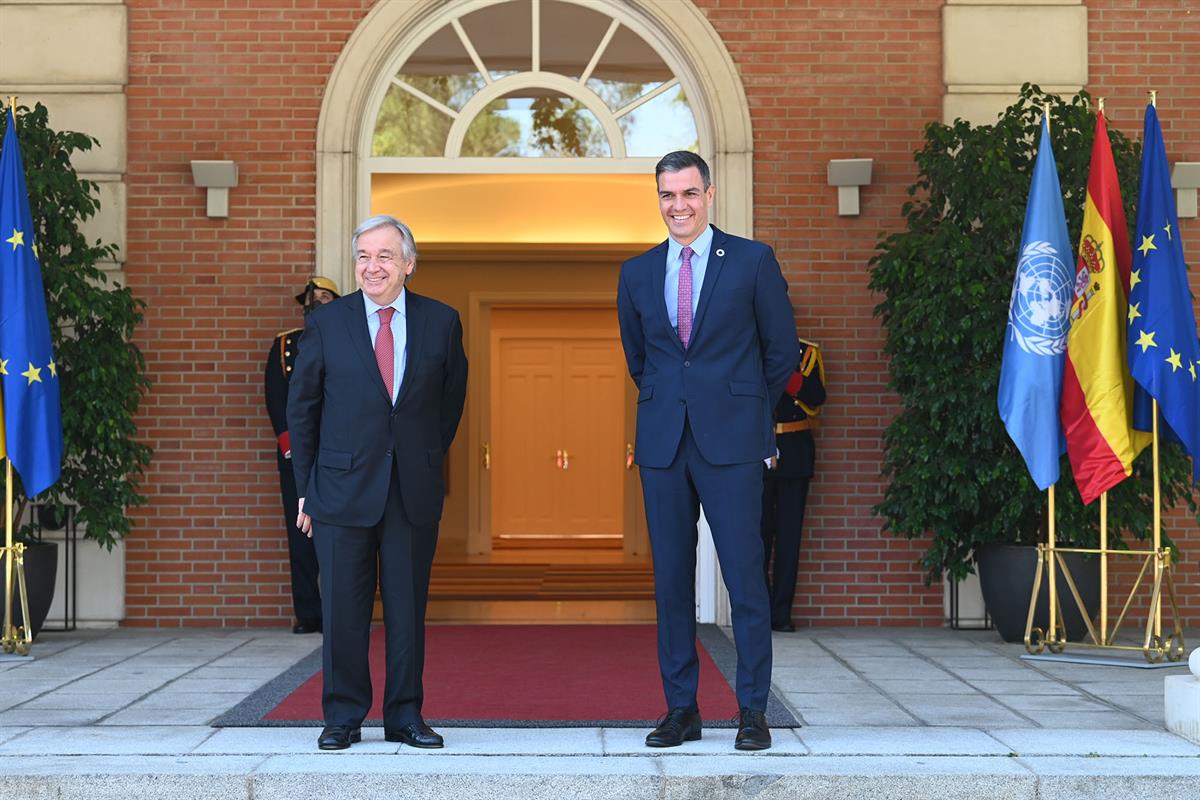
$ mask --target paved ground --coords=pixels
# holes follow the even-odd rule
[[[665,752],[647,750],[637,729],[442,729],[448,748],[430,753],[383,742],[381,728],[364,728],[365,742],[344,753],[321,753],[315,749],[316,728],[212,728],[207,723],[319,645],[316,638],[275,631],[121,631],[43,634],[30,662],[0,662],[0,794],[22,798],[152,798],[393,797],[399,795],[494,799],[498,791],[512,798],[756,797],[986,798],[1200,796],[1200,747],[1163,730],[1163,678],[1187,669],[1151,670],[1022,661],[1023,647],[1001,644],[994,633],[938,630],[816,630],[776,635],[774,682],[804,727],[774,732],[776,747],[764,754],[741,754],[732,749],[733,730],[706,730],[703,741]]]

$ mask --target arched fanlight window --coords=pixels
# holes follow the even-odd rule
[[[464,4],[462,14],[452,15],[415,47],[394,72],[376,112],[370,150],[372,159],[485,158],[656,158],[674,149],[699,149],[696,120],[679,79],[656,49],[640,35],[587,0],[504,0],[500,2]]]

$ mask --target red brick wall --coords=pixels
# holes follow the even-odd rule
[[[140,433],[156,452],[144,485],[150,504],[133,512],[135,531],[128,541],[127,608],[129,625],[279,625],[291,617],[291,602],[277,478],[262,399],[262,364],[274,333],[298,324],[298,308],[290,299],[313,269],[315,212],[315,131],[325,82],[348,37],[370,4],[369,0],[133,0],[129,4],[128,282],[149,307],[138,340],[146,355],[153,388],[141,407]],[[205,218],[203,190],[193,187],[189,160],[232,159],[240,165],[240,186],[231,192],[229,220]]]
[[[916,562],[925,546],[885,534],[869,509],[882,498],[881,435],[898,406],[888,390],[882,332],[871,312],[878,299],[867,291],[867,265],[880,230],[898,228],[905,187],[916,177],[911,154],[920,147],[923,125],[941,116],[941,1],[893,2],[886,0],[827,0],[781,3],[768,0],[700,2],[739,68],[752,114],[754,137],[755,237],[774,245],[790,284],[801,334],[823,345],[829,397],[818,436],[818,474],[810,489],[794,619],[800,625],[940,624],[943,616],[941,586],[925,589]],[[827,162],[832,158],[873,157],[873,183],[860,192],[861,216],[838,217],[836,188],[827,185]]]
[[[299,323],[289,297],[312,269],[315,207],[314,141],[322,93],[336,57],[372,2],[316,0],[130,0],[128,283],[149,305],[139,337],[155,384],[141,411],[141,434],[156,450],[144,487],[151,504],[134,511],[135,532],[128,541],[127,622],[136,625],[280,625],[290,617],[287,565],[276,479],[261,398],[262,359],[273,333]],[[825,346],[830,397],[820,437],[819,477],[813,485],[795,616],[801,624],[938,624],[942,619],[941,589],[923,587],[915,564],[923,545],[893,539],[869,510],[882,497],[880,438],[897,405],[887,388],[881,329],[872,317],[866,267],[879,232],[896,228],[924,122],[941,117],[941,0],[699,0],[741,72],[755,128],[755,235],[775,246],[791,282],[801,330]],[[1141,89],[1156,80],[1172,159],[1200,160],[1196,15],[1184,12],[1185,2],[1131,3],[1091,2],[1091,90],[1108,94],[1112,122],[1132,133],[1140,130]],[[188,162],[195,158],[229,158],[240,163],[241,185],[231,193],[231,217],[217,222],[203,217],[203,192],[192,185]],[[837,217],[835,190],[824,182],[829,158],[874,157],[874,182],[862,192],[862,216]],[[1196,222],[1187,222],[1183,235],[1200,243]]]

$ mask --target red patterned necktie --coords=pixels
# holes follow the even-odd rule
[[[694,251],[689,247],[685,246],[682,251],[682,264],[679,275],[677,302],[677,329],[680,340],[684,348],[688,347],[692,331],[693,315],[692,305],[693,279],[691,262]]]
[[[375,353],[377,364],[389,397],[393,395],[394,383],[394,338],[390,325],[395,309],[391,307],[380,308],[378,314],[380,323],[375,342]]]

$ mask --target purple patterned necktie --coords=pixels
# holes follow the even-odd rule
[[[684,247],[682,251],[682,264],[679,275],[677,302],[677,329],[680,340],[684,348],[688,347],[692,331],[693,316],[692,303],[693,279],[691,262],[694,251],[689,247]]]

